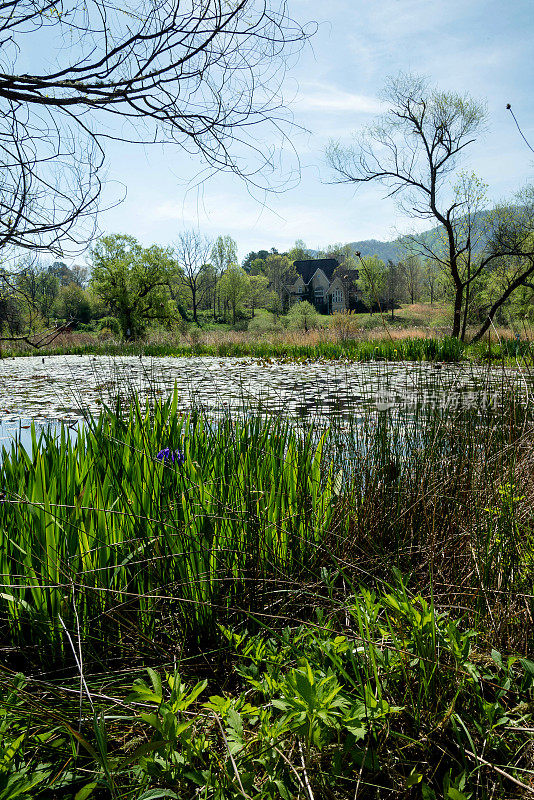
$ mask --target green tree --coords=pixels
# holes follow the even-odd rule
[[[64,319],[69,322],[88,324],[92,317],[92,312],[90,300],[87,292],[75,283],[72,283],[61,287],[54,307],[56,316]]]
[[[237,244],[233,238],[228,235],[223,236],[219,235],[213,245],[211,252],[210,261],[214,268],[217,279],[219,279],[225,271],[232,265],[237,264]],[[213,316],[216,317],[216,304],[218,304],[220,314],[220,299],[217,294],[217,290],[213,292]]]
[[[269,255],[273,253],[274,248],[270,251],[266,250],[254,251],[249,252],[242,263],[242,268],[249,274],[258,274],[262,273],[264,269],[263,264]],[[254,263],[258,262],[262,263],[261,267],[256,264],[256,272],[254,273],[252,269]]]
[[[61,286],[67,286],[72,283],[77,285],[81,288],[86,288],[88,277],[88,272],[87,268],[80,265],[73,265],[69,267],[63,262],[56,261],[48,267],[48,273],[54,276],[58,279]]]
[[[307,331],[320,325],[321,318],[313,305],[307,301],[293,303],[287,314],[289,327],[296,329]]]
[[[0,325],[1,331],[0,336],[2,340],[19,339],[38,349],[46,339],[44,325],[48,325],[52,307],[58,290],[58,281],[34,260],[30,259],[13,269],[0,268],[0,302],[2,306]]]
[[[175,312],[170,300],[168,285],[176,275],[177,265],[171,249],[153,245],[145,250],[133,236],[122,234],[113,234],[102,237],[91,251],[92,265],[91,288],[104,302],[112,314],[118,318],[124,336],[136,338],[142,333],[146,324],[152,321],[160,321],[169,320]]]
[[[291,262],[302,260],[306,260],[310,258],[309,250],[308,250],[304,241],[300,239],[295,241],[294,246],[288,251],[287,256]]]
[[[252,261],[249,269],[245,271],[252,276],[256,276],[265,275],[266,267],[266,259],[257,258]]]
[[[283,301],[284,291],[284,287],[293,283],[296,277],[296,271],[294,265],[287,256],[271,253],[267,258],[265,262],[265,274],[269,281],[269,287],[276,294],[280,308]]]
[[[20,304],[17,299],[5,284],[0,284],[0,338],[0,355],[1,353],[1,344],[4,333],[8,333],[5,338],[9,339],[22,334],[25,328],[23,311]]]
[[[253,318],[255,315],[255,309],[259,307],[265,307],[268,303],[270,299],[268,291],[269,281],[267,277],[262,275],[249,275],[249,303]]]
[[[35,315],[42,315],[46,323],[49,324],[51,311],[59,290],[59,280],[37,262],[32,262],[23,267],[13,278],[13,284],[19,294],[21,303],[27,307],[26,312],[30,326],[35,322]]]
[[[232,309],[232,323],[236,323],[238,312],[246,300],[249,293],[249,287],[250,279],[243,269],[236,264],[232,264],[226,269],[219,281],[219,290],[222,300]]]
[[[375,255],[371,256],[360,257],[360,282],[364,301],[371,311],[375,305],[380,305],[385,293],[387,277],[386,267],[383,261]]]
[[[319,257],[322,258],[332,258],[337,260],[341,268],[348,269],[358,268],[357,259],[353,250],[349,244],[336,243],[328,246],[325,250],[320,252]]]

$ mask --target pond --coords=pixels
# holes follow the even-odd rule
[[[527,397],[532,389],[532,378],[516,370],[490,369],[467,364],[444,364],[404,362],[374,362],[360,363],[328,362],[285,363],[267,360],[207,357],[167,357],[38,356],[0,360],[0,445],[13,437],[26,439],[32,420],[37,427],[64,421],[74,429],[87,413],[98,414],[105,404],[114,404],[119,396],[125,402],[136,393],[142,399],[168,396],[176,384],[179,395],[179,410],[186,411],[199,406],[209,413],[241,410],[251,407],[297,419],[344,417],[420,405],[436,408],[473,406],[478,409],[499,405],[504,390],[511,386]]]

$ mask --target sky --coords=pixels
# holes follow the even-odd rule
[[[233,174],[221,173],[203,181],[201,160],[177,148],[120,144],[108,146],[108,182],[103,199],[103,206],[124,195],[122,203],[100,213],[99,225],[102,232],[132,233],[144,245],[172,245],[182,231],[193,228],[213,239],[220,235],[230,235],[237,241],[240,260],[250,251],[274,247],[283,252],[301,238],[309,248],[320,249],[334,243],[371,239],[390,240],[413,229],[413,221],[386,198],[383,187],[334,184],[323,151],[332,138],[348,144],[352,135],[374,119],[381,109],[380,95],[387,77],[402,71],[426,75],[438,88],[465,93],[487,103],[489,121],[486,132],[471,146],[462,167],[474,172],[487,183],[490,202],[505,199],[534,177],[534,156],[522,139],[505,104],[510,103],[526,137],[534,147],[534,109],[531,90],[534,76],[534,14],[531,0],[391,0],[288,0],[289,13],[301,23],[316,20],[318,31],[288,70],[284,82],[284,96],[295,126],[289,140],[300,163],[299,181],[292,175],[286,191],[273,193],[256,191]],[[256,130],[260,147],[270,144],[270,130]],[[281,184],[289,177],[282,172],[273,177]],[[291,147],[284,162],[292,161]]]

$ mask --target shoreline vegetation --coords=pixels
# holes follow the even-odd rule
[[[463,361],[516,363],[518,359],[523,363],[532,364],[534,350],[529,338],[499,332],[473,345],[448,336],[418,330],[398,331],[386,331],[380,328],[349,335],[328,328],[323,330],[295,331],[261,335],[235,331],[195,331],[184,334],[153,333],[147,338],[134,341],[120,340],[108,335],[100,336],[90,333],[77,333],[61,334],[49,345],[35,349],[26,344],[3,346],[1,358],[58,355],[93,355],[110,356],[133,355],[152,357],[174,356],[179,357],[202,356],[267,359],[280,359],[286,361],[329,360],[363,361],[381,360],[392,361],[436,361],[455,363]]]
[[[532,647],[534,541],[532,518],[534,441],[531,408],[510,391],[496,407],[400,409],[295,427],[280,418],[250,413],[209,417],[199,410],[181,416],[176,391],[170,400],[112,410],[88,421],[73,442],[66,431],[34,433],[31,454],[13,444],[0,463],[0,530],[2,535],[0,789],[6,798],[150,800],[199,796],[219,800],[376,800],[380,798],[476,800],[527,798],[534,792],[534,666]]]

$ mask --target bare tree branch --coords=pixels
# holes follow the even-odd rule
[[[275,153],[253,137],[256,125],[270,122],[280,136],[288,138],[280,90],[288,57],[296,52],[311,32],[289,18],[284,0],[237,0],[233,4],[218,0],[133,0],[118,6],[106,0],[13,0],[1,4],[0,31],[0,249],[8,244],[19,248],[46,250],[60,254],[65,247],[80,248],[93,236],[94,217],[102,187],[105,139],[175,145],[198,155],[211,170],[228,169],[253,182],[275,167]],[[39,53],[43,53],[52,68],[38,69]],[[21,70],[22,63],[31,65],[31,72]]]

